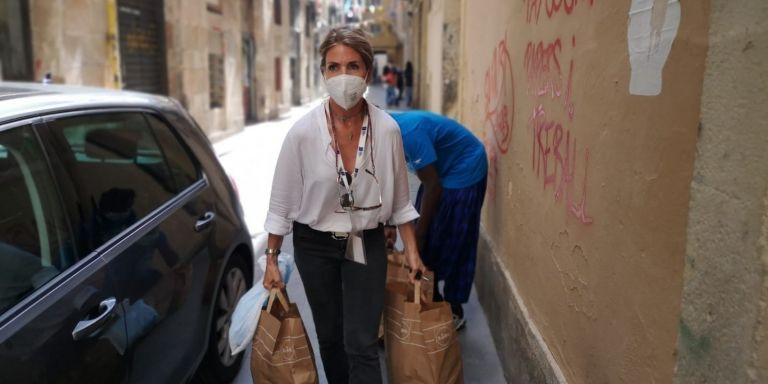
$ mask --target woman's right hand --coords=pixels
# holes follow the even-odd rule
[[[264,288],[268,290],[275,288],[284,289],[285,285],[282,280],[282,278],[276,261],[271,261],[267,261],[266,269],[264,274],[263,283]]]

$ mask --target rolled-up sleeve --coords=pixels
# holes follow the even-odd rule
[[[278,159],[273,179],[269,207],[264,227],[267,232],[277,235],[288,235],[292,229],[292,225],[298,214],[301,203],[303,184],[303,177],[300,160],[298,156],[297,143],[295,137],[289,133],[284,140]]]
[[[395,129],[392,135],[393,149],[392,153],[393,159],[393,171],[394,189],[392,210],[392,214],[388,224],[399,225],[414,220],[420,216],[411,203],[409,190],[407,170],[404,155],[402,139],[400,135],[399,129]]]

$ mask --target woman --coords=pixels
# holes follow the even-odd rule
[[[386,256],[383,222],[397,225],[404,243],[413,281],[418,273],[426,270],[418,254],[412,221],[419,216],[409,200],[407,174],[399,128],[390,116],[365,100],[363,95],[372,75],[373,51],[363,31],[346,27],[331,29],[320,48],[321,67],[330,99],[303,116],[287,134],[277,163],[265,228],[269,234],[266,252],[268,260],[263,282],[265,288],[284,287],[275,261],[284,237],[293,230],[295,259],[314,318],[323,363],[329,383],[378,383],[382,381],[377,351],[378,327],[385,297]]]

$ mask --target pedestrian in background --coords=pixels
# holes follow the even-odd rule
[[[384,78],[386,85],[386,101],[387,107],[391,107],[395,105],[397,100],[396,87],[397,76],[396,74],[398,69],[394,66],[390,66],[388,72]]]
[[[398,108],[403,97],[404,79],[403,70],[398,69],[396,75],[397,96],[396,101],[396,105]]]
[[[374,59],[372,66],[372,83],[375,85],[379,84],[381,79],[380,79],[377,62]]]
[[[385,83],[385,79],[388,74],[389,74],[391,68],[388,62],[387,65],[386,63],[382,69],[382,71],[380,81],[384,83]]]
[[[390,116],[363,98],[368,83],[371,79],[373,51],[363,30],[340,26],[331,30],[320,46],[321,69],[330,98],[298,120],[286,135],[276,166],[265,229],[269,233],[266,252],[268,260],[263,282],[265,288],[284,287],[276,261],[284,236],[293,231],[295,259],[314,319],[323,365],[329,383],[381,383],[382,379],[378,356],[378,330],[384,303],[387,260],[383,222],[397,225],[404,242],[407,261],[412,268],[410,277],[413,282],[417,272],[427,271],[420,259],[412,222],[419,216],[409,200],[408,182],[400,131]]]
[[[413,83],[413,66],[411,61],[407,61],[406,66],[404,72],[404,83],[405,99],[405,103],[406,107],[411,107],[412,103]]]
[[[479,231],[480,217],[486,189],[487,173],[487,159],[483,144],[466,128],[452,119],[426,111],[410,111],[391,114],[400,127],[408,169],[416,173],[421,183],[417,197],[416,206],[420,214],[416,227],[416,237],[420,253],[427,267],[435,272],[435,300],[446,299],[451,305],[456,330],[462,329],[466,324],[462,304],[468,301],[474,278]],[[444,281],[444,289],[441,296],[436,281]],[[396,236],[393,232],[387,236]]]

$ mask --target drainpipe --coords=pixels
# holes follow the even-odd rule
[[[112,75],[112,80],[106,84],[107,86],[114,89],[123,89],[121,70],[119,44],[118,21],[116,0],[107,0],[107,51],[109,67]]]

